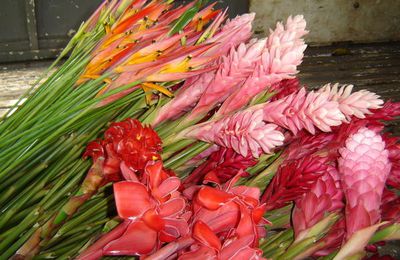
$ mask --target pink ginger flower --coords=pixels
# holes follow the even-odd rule
[[[249,176],[245,170],[250,167],[255,165],[258,162],[249,154],[246,158],[236,152],[232,149],[220,147],[217,151],[213,152],[206,161],[196,168],[184,181],[184,185],[187,187],[196,184],[201,184],[204,180],[204,182],[211,181],[220,184],[224,183],[228,181],[234,177],[239,174],[243,177]]]
[[[232,47],[235,48],[241,44],[247,42],[251,38],[252,34],[252,23],[255,18],[255,13],[248,13],[237,16],[231,20],[228,20],[219,32],[213,37],[206,41],[207,43],[214,42],[220,42],[219,46],[218,46],[212,48],[208,51],[212,53],[216,51],[223,54],[227,53]]]
[[[330,96],[330,100],[338,102],[340,111],[346,116],[348,121],[352,115],[358,118],[365,118],[365,115],[373,113],[369,109],[377,109],[382,107],[380,106],[384,103],[379,96],[374,93],[370,92],[366,90],[362,90],[352,93],[353,85],[344,85],[339,88],[339,84],[337,83],[332,86],[328,84],[324,86],[318,91],[319,93],[328,92]]]
[[[235,111],[248,104],[251,99],[258,94],[271,88],[272,85],[286,79],[291,79],[297,72],[297,66],[301,64],[306,46],[302,37],[308,32],[305,30],[306,24],[303,16],[298,15],[293,18],[290,16],[287,20],[286,27],[282,23],[278,23],[275,31],[271,31],[270,35],[268,38],[266,46],[254,72],[239,89],[234,92],[223,104],[218,113],[221,114],[226,114],[230,112]]]
[[[194,107],[197,102],[204,91],[215,76],[215,71],[210,71],[202,74],[198,76],[186,80],[184,84],[175,97],[171,101],[164,105],[157,115],[152,124],[154,127],[162,122],[172,119],[174,119],[184,114]]]
[[[135,174],[131,172],[123,174],[131,177],[129,180],[120,182],[114,184],[114,192],[118,214],[124,221],[119,227],[104,236],[80,255],[77,259],[98,259],[104,255],[125,255],[144,256],[152,253],[161,247],[163,243],[168,243],[188,234],[189,230],[188,221],[192,213],[187,210],[186,200],[178,190],[181,183],[179,178],[169,175],[169,173],[163,169],[161,161],[154,164],[146,166],[145,172],[146,176],[144,183],[138,181]],[[124,171],[131,171],[127,168],[123,168]]]
[[[373,131],[366,128],[361,128],[358,132],[350,136],[346,141],[346,145],[340,150],[341,158],[339,158],[339,170],[346,199],[346,218],[347,238],[350,238],[353,233],[359,230],[373,225],[379,222],[381,217],[380,212],[381,199],[385,183],[391,169],[391,165],[388,158],[389,154],[385,147],[385,143],[380,136]]]
[[[207,142],[214,143],[227,148],[231,148],[246,158],[250,152],[255,158],[258,158],[261,152],[270,153],[274,148],[283,144],[284,138],[283,134],[276,128],[279,126],[272,124],[266,124],[263,120],[263,110],[246,110],[237,113],[231,116],[225,117],[219,120],[206,122],[198,125],[193,126],[180,133],[181,136],[187,138],[193,138]]]
[[[335,167],[329,165],[327,170],[314,184],[311,189],[295,202],[295,207],[292,214],[293,226],[296,237],[303,231],[312,227],[324,218],[327,213],[338,211],[344,207],[343,200],[343,193],[341,189],[340,180],[338,173]]]
[[[300,130],[305,129],[314,135],[316,127],[317,128],[325,132],[330,132],[332,126],[339,126],[345,118],[341,111],[340,111],[338,102],[329,100],[329,95],[327,92],[317,93],[312,91],[308,93],[303,87],[299,92],[288,96],[284,99],[278,100],[260,105],[264,112],[264,120],[281,126],[291,131],[295,134]]]
[[[216,77],[216,73],[215,70],[207,72],[195,77],[187,79],[183,87],[172,100],[161,109],[153,123],[154,126],[164,121],[178,117],[185,113],[194,107],[212,80]],[[252,13],[238,16],[232,20],[228,20],[226,24],[222,27],[221,31],[211,38],[207,40],[207,43],[219,43],[206,52],[209,55],[215,55],[215,53],[219,53],[221,55],[226,55],[230,50],[249,40],[251,36],[252,25],[251,24],[256,14]],[[220,61],[215,64],[219,65]]]
[[[247,77],[249,77],[253,72],[265,46],[267,40],[258,40],[254,39],[248,44],[241,43],[237,49],[232,48],[230,52],[227,56],[222,57],[219,69],[218,69],[214,78],[208,86],[200,98],[195,108],[191,112],[186,120],[186,121],[190,122],[194,120],[199,120],[203,117],[219,103],[224,101],[227,97],[243,84]]]
[[[267,210],[271,210],[283,207],[292,202],[300,198],[312,188],[316,182],[328,169],[328,165],[326,165],[327,159],[326,157],[314,156],[309,156],[301,159],[287,162],[285,162],[281,165],[276,174],[268,185],[264,193],[261,198],[261,202],[266,203],[267,205]]]

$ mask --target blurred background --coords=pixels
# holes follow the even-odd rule
[[[305,38],[310,47],[306,50],[306,56],[300,70],[299,78],[305,84],[315,88],[328,82],[337,82],[345,84],[354,84],[358,88],[366,88],[379,94],[386,99],[400,100],[400,0],[234,0],[218,0],[218,8],[228,7],[231,17],[250,11],[256,13],[256,20],[254,24],[254,32],[257,37],[267,37],[270,28],[274,28],[277,21],[284,20],[291,14],[305,14],[310,34]],[[74,34],[81,23],[89,16],[102,0],[1,0],[0,15],[0,117],[30,85],[49,65]],[[177,3],[186,1],[176,0]]]

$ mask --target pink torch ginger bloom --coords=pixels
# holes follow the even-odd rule
[[[357,133],[352,135],[347,139],[345,147],[340,150],[341,158],[339,158],[339,170],[346,199],[346,218],[347,238],[350,238],[353,233],[361,229],[374,225],[380,221],[380,212],[381,198],[385,183],[390,171],[391,167],[388,157],[388,152],[385,148],[385,143],[379,135],[367,128],[361,128]]]
[[[190,217],[190,212],[186,211],[186,199],[182,197],[178,190],[181,184],[179,178],[169,176],[167,172],[163,170],[161,161],[154,164],[146,166],[145,184],[138,181],[135,175],[131,175],[132,178],[128,181],[119,182],[114,185],[114,191],[118,215],[125,221],[120,225],[126,229],[122,232],[118,232],[119,236],[111,232],[101,239],[80,255],[78,259],[97,259],[103,255],[134,255],[141,256],[150,254],[161,247],[162,243],[169,243],[189,233],[189,227],[187,222]]]
[[[345,118],[339,108],[339,104],[335,101],[330,101],[328,92],[316,93],[312,91],[308,93],[303,87],[300,91],[283,99],[260,105],[263,109],[264,113],[264,120],[281,126],[290,130],[295,134],[300,130],[305,129],[314,135],[316,127],[325,132],[331,131],[331,127],[340,125]]]
[[[174,119],[175,117],[180,116],[194,107],[210,83],[215,77],[215,70],[213,70],[187,80],[182,88],[171,102],[164,106],[157,116],[153,123],[153,126],[170,119]],[[219,43],[207,51],[208,56],[217,52],[221,55],[226,55],[231,48],[235,48],[241,44],[248,41],[251,36],[251,32],[252,28],[251,24],[254,19],[255,15],[254,13],[250,14],[245,14],[237,17],[227,22],[223,27],[220,32],[213,37],[207,40],[207,43]]]
[[[191,127],[180,133],[182,136],[188,138],[193,138],[208,142],[217,144],[227,148],[231,148],[238,153],[245,157],[250,153],[255,157],[258,158],[261,152],[270,153],[274,148],[283,144],[284,138],[283,134],[278,130],[276,125],[272,124],[266,124],[263,120],[263,110],[257,110],[253,111],[249,110],[245,110],[219,120],[207,122]]]
[[[253,40],[248,44],[246,45],[242,43],[236,50],[232,48],[229,55],[222,57],[221,65],[217,71],[215,76],[202,95],[198,103],[186,120],[188,121],[199,120],[215,107],[218,103],[222,102],[239,87],[243,84],[247,77],[251,75],[258,61],[265,46],[266,42],[265,40]]]
[[[376,109],[380,108],[384,101],[380,99],[379,96],[374,93],[370,92],[366,90],[362,90],[352,93],[353,85],[344,85],[339,88],[339,84],[337,83],[332,86],[328,84],[321,88],[318,92],[328,92],[330,96],[330,100],[339,102],[339,108],[349,121],[352,115],[358,118],[365,118],[365,114],[371,114],[370,109]]]
[[[302,37],[308,32],[305,30],[306,24],[303,16],[298,15],[293,18],[289,17],[285,26],[280,23],[277,24],[277,28],[271,32],[268,38],[267,43],[257,67],[252,75],[246,81],[241,88],[237,90],[227,99],[219,110],[219,114],[226,114],[232,111],[235,111],[248,104],[253,97],[269,88],[274,84],[286,79],[292,78],[297,72],[297,66],[301,64],[306,46]]]

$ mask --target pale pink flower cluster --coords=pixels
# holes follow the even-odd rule
[[[172,101],[165,105],[159,112],[153,123],[153,126],[157,125],[162,122],[180,116],[195,106],[210,84],[216,77],[216,70],[214,70],[186,80],[185,84]],[[241,56],[246,48],[243,42],[247,42],[251,36],[252,22],[256,14],[252,13],[238,16],[225,24],[221,31],[207,41],[210,42],[218,42],[220,43],[208,51],[212,53],[216,52],[224,54],[229,52],[233,55],[236,53],[235,48],[240,45],[240,54],[236,54],[236,64],[240,61]],[[222,66],[221,63],[230,61],[225,55],[225,60],[221,59],[214,65],[219,67],[219,73],[222,77],[223,72],[220,71],[224,69],[229,72],[228,68]]]
[[[324,132],[330,132],[332,126],[337,126],[350,119],[351,115],[360,118],[364,118],[366,114],[370,114],[369,109],[375,109],[380,107],[383,102],[376,94],[363,90],[351,94],[352,86],[345,86],[339,89],[336,83],[332,89],[329,83],[320,90],[316,92],[312,91],[307,93],[304,88],[299,91],[284,98],[263,105],[264,115],[264,120],[281,126],[290,130],[295,134],[300,130],[305,129],[314,135],[317,128]]]
[[[362,90],[352,93],[353,85],[344,85],[339,88],[339,84],[337,83],[333,85],[328,84],[321,88],[318,92],[328,92],[332,101],[337,101],[339,104],[339,108],[349,121],[351,116],[354,116],[358,118],[365,118],[365,114],[371,114],[370,109],[376,109],[381,108],[384,102],[380,98],[379,96],[372,92],[366,90]]]
[[[305,50],[307,46],[302,38],[307,33],[306,29],[306,22],[302,15],[288,18],[285,27],[282,23],[278,22],[275,30],[270,32],[270,35],[267,40],[266,46],[262,53],[261,58],[258,62],[256,67],[251,75],[247,79],[244,84],[229,97],[224,103],[218,112],[220,114],[226,114],[230,112],[235,111],[248,104],[251,99],[258,94],[268,89],[274,84],[283,80],[291,78],[297,73],[297,66],[301,64]]]
[[[303,87],[299,92],[290,95],[282,99],[261,105],[264,112],[264,119],[265,121],[277,124],[291,131],[295,134],[300,130],[305,129],[311,133],[314,134],[317,128],[325,132],[331,131],[331,127],[340,125],[345,118],[341,112],[338,103],[329,99],[329,95],[327,92],[317,93],[312,91],[307,93]]]
[[[207,87],[198,102],[195,108],[191,112],[187,120],[198,119],[205,115],[209,111],[215,107],[219,103],[224,101],[228,96],[241,87],[248,77],[252,74],[257,63],[260,59],[263,51],[266,45],[266,39],[258,40],[254,39],[247,44],[241,43],[237,49],[232,48],[229,55],[222,57],[221,64],[214,78]]]
[[[251,22],[254,18],[254,13],[236,18],[224,26],[223,30],[232,32],[237,30],[237,34],[233,35],[231,40],[238,44],[230,44],[231,48],[229,54],[221,58],[217,72],[205,73],[214,77],[210,82],[202,80],[202,76],[198,78],[200,82],[181,92],[161,111],[155,122],[158,123],[182,114],[181,112],[196,105],[189,115],[186,121],[198,120],[220,103],[224,102],[218,114],[226,114],[237,110],[247,105],[254,96],[266,90],[276,83],[284,79],[292,78],[297,72],[297,66],[301,63],[306,46],[302,37],[307,33],[305,29],[306,23],[302,16],[289,17],[285,26],[281,23],[277,23],[277,29],[266,39],[253,39],[245,45],[244,40],[248,35],[248,31],[251,27]],[[193,91],[196,95],[188,95]],[[238,39],[242,40],[240,46]]]
[[[263,120],[263,110],[245,110],[228,117],[215,121],[206,122],[202,124],[191,127],[184,131],[182,135],[187,138],[195,138],[206,142],[215,143],[221,146],[234,149],[238,153],[246,157],[250,152],[254,157],[258,158],[261,152],[270,153],[274,148],[283,144],[284,136],[277,128],[278,126],[274,124],[266,124]]]
[[[358,132],[347,139],[345,147],[340,150],[341,157],[339,160],[339,171],[347,203],[346,208],[346,221],[347,237],[349,238],[354,232],[378,223],[380,219],[380,211],[381,199],[386,180],[391,170],[391,165],[388,158],[389,154],[385,148],[385,144],[380,135],[367,128],[361,128]]]

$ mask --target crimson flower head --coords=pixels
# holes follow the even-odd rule
[[[255,165],[257,162],[250,153],[245,157],[235,152],[233,149],[229,148],[220,147],[217,151],[213,152],[204,163],[203,163],[198,167],[185,179],[184,183],[185,187],[195,184],[200,184],[204,181],[205,182],[209,181],[214,182],[219,184],[227,182],[240,173],[242,177],[247,177],[249,174],[245,170],[250,167]]]
[[[136,175],[124,172],[130,169],[123,167],[122,169],[124,176],[129,176],[128,180],[115,183],[114,188],[115,200],[119,217],[124,220],[120,225],[97,242],[80,255],[78,259],[98,259],[104,255],[120,255],[145,256],[153,253],[165,244],[172,242],[179,238],[188,234],[189,230],[188,220],[190,219],[192,213],[188,209],[187,201],[178,190],[181,185],[180,178],[173,176],[164,169],[161,161],[147,163],[145,168],[142,181],[138,181]]]
[[[315,155],[296,160],[285,162],[281,165],[277,173],[273,178],[262,196],[261,201],[267,204],[267,210],[277,209],[285,206],[292,201],[300,198],[304,194],[309,191],[317,180],[327,171],[328,167],[327,163],[328,159],[325,157],[315,156]]]
[[[143,126],[138,120],[129,118],[121,122],[116,122],[111,124],[104,134],[104,140],[97,140],[89,143],[83,157],[92,157],[94,162],[100,158],[104,158],[103,171],[104,169],[104,174],[109,181],[116,181],[121,179],[121,164],[135,172],[142,173],[146,165],[150,161],[156,161],[161,159],[160,152],[162,151],[161,140],[155,131],[150,127]]]
[[[192,226],[192,237],[195,241],[188,250],[182,252],[180,259],[262,259],[262,251],[257,248],[259,239],[266,235],[264,225],[269,222],[263,218],[265,211],[265,204],[261,204],[259,200],[260,192],[258,188],[242,186],[232,187],[239,177],[238,175],[226,184],[215,188],[207,186],[198,187],[197,193],[193,196],[192,205],[194,214],[191,220]]]

